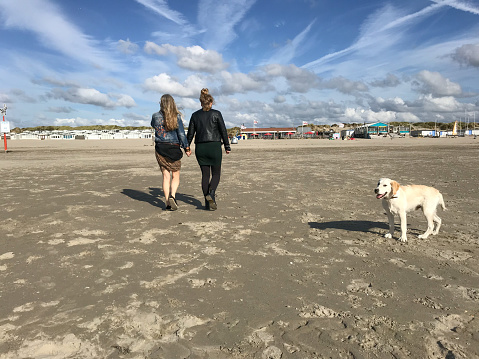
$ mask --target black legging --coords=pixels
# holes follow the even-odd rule
[[[221,172],[221,166],[217,166],[201,165],[202,179],[202,190],[205,196],[209,193],[210,189],[211,190],[215,191],[219,185]],[[210,172],[211,174],[211,181],[210,178]]]

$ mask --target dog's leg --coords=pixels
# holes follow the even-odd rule
[[[434,217],[434,221],[436,224],[434,231],[433,230],[432,235],[437,235],[441,226],[442,222],[441,218],[436,215],[438,214],[435,214]]]
[[[427,229],[425,233],[418,236],[418,238],[423,239],[425,239],[433,232],[434,228],[434,217],[436,216],[434,212],[433,212],[427,211],[429,212],[424,212],[424,214],[427,220],[427,225],[428,225]]]
[[[403,242],[407,242],[407,234],[406,236],[407,228],[407,221],[406,212],[404,211],[399,213],[401,225],[401,237],[400,235],[399,241]]]
[[[394,215],[388,210],[386,211],[388,218],[389,228],[389,232],[385,234],[384,238],[392,238],[393,235],[395,230],[394,219]]]

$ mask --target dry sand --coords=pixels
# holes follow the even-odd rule
[[[478,263],[479,139],[460,138],[452,139],[387,139],[344,141],[312,140],[252,140],[233,145],[233,152],[224,158],[222,179],[218,192],[218,211],[203,211],[199,168],[194,157],[184,159],[177,212],[164,211],[160,173],[155,160],[151,140],[69,141],[8,141],[9,153],[0,153],[2,199],[0,207],[0,358],[461,358],[479,358],[479,267]],[[384,175],[404,184],[413,183],[434,186],[443,193],[448,211],[438,211],[444,222],[439,234],[424,240],[416,238],[427,227],[421,212],[410,213],[408,227],[409,243],[384,238],[388,221],[373,191],[378,179]]]

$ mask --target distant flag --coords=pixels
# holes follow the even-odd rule
[[[254,120],[254,124],[258,124],[258,121],[256,120]]]
[[[240,127],[242,131],[243,130],[247,128],[246,127],[243,123]]]
[[[302,124],[304,126],[308,125],[307,121],[303,121]]]

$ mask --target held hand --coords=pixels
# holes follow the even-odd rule
[[[226,150],[226,154],[229,154],[231,151]]]
[[[186,154],[189,158],[192,152],[191,151],[191,150],[186,150],[188,151],[185,151]]]

